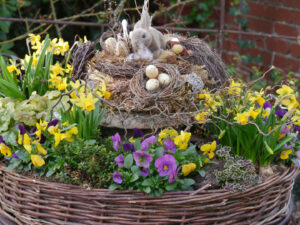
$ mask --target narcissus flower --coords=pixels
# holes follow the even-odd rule
[[[31,160],[34,166],[39,167],[43,166],[44,164],[45,166],[45,162],[44,160],[40,155],[32,154],[31,156]]]
[[[292,149],[287,149],[289,150],[282,151],[280,155],[280,159],[284,159],[282,160],[288,159],[290,154],[292,153]]]
[[[283,85],[282,87],[277,90],[276,89],[276,93],[282,96],[284,96],[292,94],[294,91],[293,89],[286,85]]]
[[[95,104],[98,100],[98,98],[93,97],[92,93],[89,93],[87,96],[83,93],[81,93],[79,99],[71,99],[71,101],[74,105],[75,104],[80,107],[84,110],[91,111],[95,109]]]
[[[237,113],[235,118],[234,116],[234,120],[235,120],[242,125],[243,125],[247,124],[249,119],[250,113],[248,112],[244,112],[242,113]]]
[[[215,154],[214,152],[216,148],[216,141],[214,141],[210,144],[205,144],[200,147],[200,150],[203,151],[203,155],[208,155],[209,159],[212,159],[213,158]]]
[[[64,75],[64,70],[60,65],[59,63],[54,64],[56,65],[51,65],[50,68],[52,74],[57,75]]]
[[[207,121],[207,119],[206,119],[209,114],[209,112],[201,112],[197,114],[196,114],[195,118],[199,124],[205,124]]]
[[[31,45],[33,46],[40,42],[41,38],[41,36],[39,35],[35,35],[32,33],[30,33],[28,34]]]
[[[242,84],[238,82],[236,82],[232,79],[230,79],[230,83],[231,81],[230,85],[229,90],[227,90],[229,94],[234,95],[240,95],[240,94],[242,91]]]
[[[194,163],[191,163],[183,165],[181,170],[184,176],[187,176],[188,175],[196,169],[196,164]]]
[[[256,119],[257,117],[260,113],[260,109],[258,109],[254,110],[254,107],[251,107],[249,111],[250,115],[253,119]]]
[[[12,154],[10,148],[2,142],[0,145],[0,150],[1,154],[5,156],[9,156],[9,158]]]
[[[175,136],[174,142],[176,145],[180,150],[184,150],[188,147],[188,143],[191,137],[191,133],[187,132],[181,131],[180,136],[179,134],[176,138]]]

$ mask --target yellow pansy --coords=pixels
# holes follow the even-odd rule
[[[46,155],[47,153],[47,152],[44,148],[39,142],[37,145],[37,148],[38,152],[42,154],[42,155]]]
[[[288,150],[282,151],[280,155],[280,159],[283,159],[284,160],[289,158],[289,156],[292,152],[291,148],[290,150],[289,148]]]
[[[286,85],[283,85],[282,87],[277,90],[276,89],[276,93],[282,96],[284,96],[292,94],[294,91],[293,89]]]
[[[57,147],[62,139],[63,139],[63,136],[60,132],[60,128],[59,130],[58,125],[54,126],[52,126],[48,128],[48,132],[52,135],[54,135],[55,143],[54,147]]]
[[[182,166],[182,172],[184,176],[187,176],[188,175],[196,169],[196,164],[194,163],[188,163],[190,164],[186,164]]]
[[[248,112],[244,112],[242,113],[237,113],[235,118],[234,116],[234,120],[235,120],[242,125],[243,125],[247,124],[249,119],[250,113]]]
[[[135,144],[135,140],[136,141],[132,136],[129,140],[130,143]]]
[[[188,146],[188,143],[191,137],[191,133],[187,132],[181,131],[180,136],[179,134],[176,138],[175,136],[174,142],[177,147],[181,150],[185,150]]]
[[[271,114],[270,113],[271,108],[267,108],[263,110],[262,113],[263,118],[264,117],[267,117]]]
[[[216,141],[214,141],[210,144],[205,144],[200,147],[200,150],[204,152],[203,155],[208,155],[208,158],[211,159],[214,157],[214,152],[216,148]]]
[[[210,112],[201,112],[197,114],[196,114],[195,118],[199,124],[205,124],[206,122],[206,118],[209,113]]]
[[[39,155],[31,155],[31,160],[34,166],[39,167],[43,166],[45,163],[44,159]]]
[[[159,134],[158,140],[162,145],[162,140],[167,138],[171,138],[169,139],[174,140],[175,137],[178,136],[178,132],[175,129],[171,128],[165,128],[167,129],[163,129]]]
[[[10,148],[7,146],[2,142],[0,145],[0,151],[2,155],[9,156],[9,158],[12,154]]]
[[[47,129],[48,123],[47,121],[43,121],[41,119],[39,123],[36,123],[36,127],[38,130],[42,130],[45,131]]]
[[[19,145],[22,145],[23,141],[23,135],[19,134],[18,137],[18,141],[17,141]]]
[[[24,144],[23,145],[27,152],[30,153],[31,153],[32,149],[31,142],[31,140],[27,133],[25,133],[24,136]]]

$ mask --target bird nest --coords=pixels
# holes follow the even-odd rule
[[[170,125],[165,123],[166,120],[172,121],[172,126],[176,126],[180,124],[191,125],[192,122],[191,117],[198,111],[197,102],[197,97],[205,88],[214,89],[219,87],[227,80],[227,74],[223,62],[213,50],[203,41],[195,37],[187,38],[175,35],[180,41],[180,43],[185,49],[184,53],[177,55],[170,50],[172,46],[169,40],[166,45],[168,50],[164,50],[159,58],[152,60],[131,59],[110,54],[105,50],[95,52],[94,47],[91,43],[81,43],[73,52],[73,60],[74,68],[80,68],[75,71],[75,78],[83,78],[87,80],[89,84],[95,85],[102,82],[106,83],[107,89],[111,92],[110,105],[110,116],[114,114],[126,113],[127,116],[121,115],[123,119],[131,114],[145,114],[153,118],[159,118],[152,125],[159,127]],[[167,85],[161,87],[153,92],[147,91],[146,86],[147,78],[145,74],[145,68],[150,64],[156,66],[160,73],[166,73],[171,77],[171,82]],[[129,124],[121,126],[123,128],[132,128]],[[80,61],[78,56],[85,56]],[[94,53],[93,58],[89,53]],[[138,127],[145,128],[143,126]]]

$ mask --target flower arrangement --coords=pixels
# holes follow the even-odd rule
[[[212,94],[207,91],[199,95],[201,111],[195,117],[199,124],[207,124],[208,129],[214,134],[218,134],[218,140],[222,145],[231,147],[234,154],[245,157],[254,163],[258,163],[260,166],[269,165],[280,159],[284,162],[293,162],[294,167],[299,167],[299,151],[298,153],[299,144],[298,133],[300,129],[299,104],[297,100],[298,93],[290,87],[286,85],[282,85],[273,92],[273,94],[271,89],[267,95],[267,90],[256,91],[248,88],[246,84],[231,79],[229,87]]]

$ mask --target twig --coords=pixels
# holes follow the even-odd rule
[[[54,0],[50,0],[51,11],[52,11],[53,16],[54,20],[57,20],[55,8],[53,1]],[[61,32],[59,28],[58,24],[55,24],[55,26],[57,33],[60,39],[61,38],[62,38]]]

